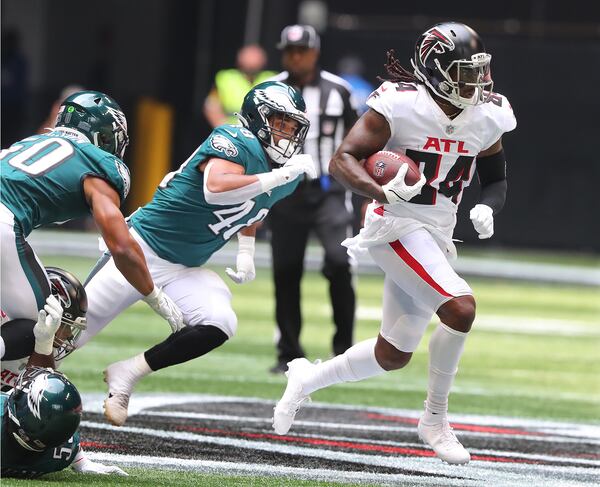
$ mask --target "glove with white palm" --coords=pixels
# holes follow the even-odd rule
[[[39,354],[44,355],[51,355],[53,351],[53,347],[55,334],[59,327],[62,319],[63,309],[58,299],[51,294],[47,299],[43,309],[38,312],[38,319],[33,329],[35,340],[34,351]]]
[[[185,326],[183,319],[183,315],[181,311],[175,303],[162,289],[155,286],[152,292],[143,298],[143,299],[155,312],[168,321],[173,333],[177,332]]]
[[[84,453],[81,449],[77,454],[71,466],[73,470],[79,473],[90,474],[99,474],[103,475],[114,474],[122,476],[128,476],[128,474],[119,467],[111,465],[106,465],[91,461]]]
[[[478,204],[470,210],[470,218],[476,231],[478,232],[478,239],[486,239],[491,237],[494,232],[494,221],[492,208],[483,204]]]
[[[405,176],[408,170],[408,164],[403,164],[399,169],[397,173],[393,179],[384,185],[381,185],[388,203],[392,204],[402,201],[408,201],[420,193],[422,188],[426,184],[426,179],[422,173],[418,182],[410,186],[405,183]]]

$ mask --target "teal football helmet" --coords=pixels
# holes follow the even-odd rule
[[[260,141],[269,157],[278,164],[285,164],[289,158],[300,151],[306,137],[310,123],[306,116],[306,107],[305,102],[300,92],[290,86],[278,81],[267,81],[257,85],[246,94],[238,117],[244,127],[251,131]],[[290,120],[297,122],[290,124]]]
[[[116,102],[110,97],[102,93],[94,91],[79,91],[66,98],[60,106],[55,127],[66,127],[77,131],[83,134],[96,146],[122,159],[129,140],[127,132],[127,123],[124,113]]]
[[[30,450],[40,452],[59,445],[65,442],[75,433],[81,420],[82,408],[81,398],[75,386],[61,373],[50,368],[28,367],[19,376],[15,387],[8,399],[7,409],[8,413],[8,430],[21,447]]]

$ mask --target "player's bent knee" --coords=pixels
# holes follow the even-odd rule
[[[393,345],[388,342],[379,334],[375,347],[375,356],[377,361],[382,368],[388,371],[395,370],[402,368],[409,363],[412,356],[412,352],[404,352],[399,350]]]
[[[231,307],[222,307],[219,309],[214,310],[209,316],[202,315],[204,316],[192,317],[188,318],[188,323],[190,326],[203,325],[207,325],[215,327],[222,331],[228,338],[232,338],[236,333],[238,322],[237,316]]]
[[[439,308],[437,313],[442,323],[455,330],[465,333],[469,332],[475,319],[476,311],[476,302],[472,295],[467,295],[454,298],[447,302]]]

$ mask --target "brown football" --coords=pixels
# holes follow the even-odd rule
[[[405,181],[407,185],[414,185],[420,178],[420,172],[416,163],[406,155],[398,152],[384,150],[375,153],[367,158],[364,167],[368,174],[380,185],[386,184],[394,178],[403,163],[409,164],[409,168],[405,177]]]

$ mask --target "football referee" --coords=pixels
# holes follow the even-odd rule
[[[341,78],[321,69],[317,64],[320,51],[320,38],[313,27],[306,25],[291,25],[283,29],[278,47],[282,52],[283,71],[274,78],[291,85],[301,91],[306,103],[310,127],[304,146],[304,153],[312,155],[319,177],[311,181],[304,181],[291,196],[277,203],[269,213],[276,306],[276,320],[280,334],[277,346],[278,352],[277,362],[270,372],[277,373],[286,372],[289,360],[305,356],[299,341],[302,322],[300,300],[300,289],[305,252],[310,232],[314,232],[324,249],[324,264],[322,272],[329,282],[329,293],[333,310],[333,319],[336,329],[333,339],[333,353],[338,356],[352,345],[355,310],[355,297],[349,260],[345,248],[339,244],[351,233],[352,209],[350,196],[342,186],[328,174],[329,161],[342,139],[357,119],[357,112],[351,101],[350,85]]]

